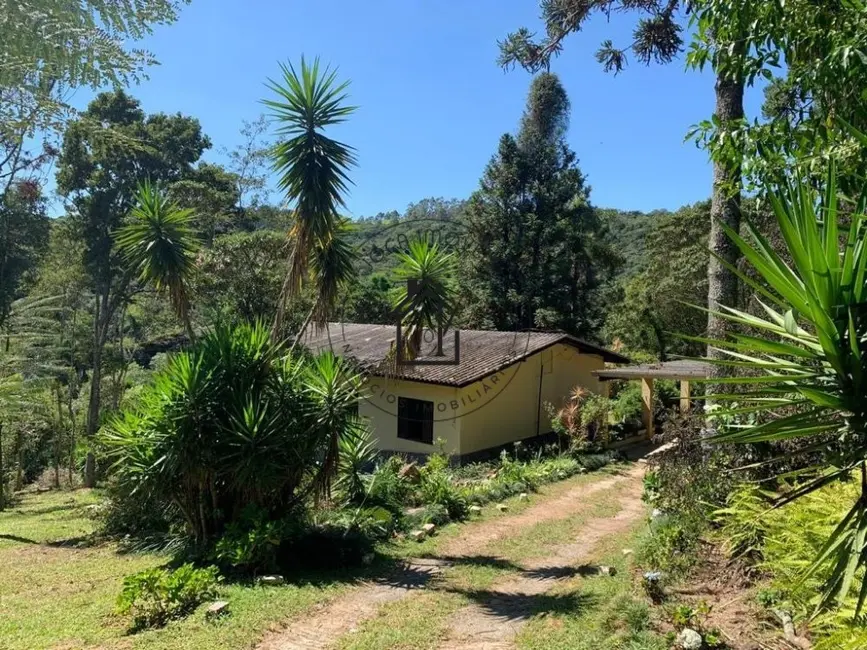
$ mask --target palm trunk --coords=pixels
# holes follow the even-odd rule
[[[738,261],[738,250],[722,229],[721,223],[738,232],[740,226],[741,172],[740,161],[735,162],[715,160],[713,166],[713,193],[711,207],[711,225],[709,245],[711,252],[732,266]],[[722,125],[727,125],[744,118],[743,98],[745,85],[740,77],[718,75],[715,86],[716,96],[716,115]],[[717,257],[711,255],[708,271],[708,308],[714,312],[720,305],[733,306],[737,304],[738,292],[738,280],[735,274],[726,268]],[[709,339],[725,339],[729,332],[729,322],[711,313],[708,318],[707,333]],[[710,371],[712,377],[720,377],[726,374],[724,367],[713,365]],[[720,353],[708,344],[707,355],[711,359],[720,357]],[[708,385],[709,393],[718,392],[720,385]]]

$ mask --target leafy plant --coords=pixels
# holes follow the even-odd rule
[[[716,380],[720,385],[747,386],[749,391],[712,396],[720,403],[738,402],[737,413],[755,413],[761,420],[753,426],[723,429],[713,438],[717,442],[748,444],[789,441],[805,442],[804,450],[820,454],[818,461],[796,473],[802,482],[776,500],[778,506],[798,500],[832,483],[848,480],[854,469],[860,474],[861,493],[833,531],[802,578],[806,579],[819,572],[827,575],[818,608],[845,601],[867,560],[867,399],[867,311],[863,308],[867,299],[867,247],[864,228],[867,188],[854,204],[838,191],[836,165],[830,162],[821,193],[806,181],[786,181],[768,195],[789,257],[785,260],[751,224],[747,224],[751,242],[723,225],[727,235],[759,277],[759,281],[735,268],[741,280],[756,291],[764,318],[722,305],[716,315],[750,331],[710,342],[727,357],[713,363],[742,370],[743,375]],[[860,592],[854,614],[860,614],[867,595],[867,580],[858,578]],[[867,144],[867,136],[858,135]]]
[[[170,619],[186,616],[201,603],[215,596],[219,578],[215,567],[197,568],[190,564],[185,564],[174,570],[156,568],[150,569],[125,577],[122,590],[117,602],[118,613],[132,615],[134,629],[164,626]]]

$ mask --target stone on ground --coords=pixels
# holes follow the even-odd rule
[[[436,529],[436,525],[433,523],[427,523],[422,526],[422,529],[426,535],[432,535]]]
[[[402,466],[399,471],[399,477],[413,484],[418,483],[421,479],[420,471],[416,463],[408,463]]]
[[[529,498],[528,494],[524,492],[525,493],[520,493],[519,498],[522,501],[527,501]]]
[[[266,586],[276,586],[284,584],[284,577],[281,575],[264,575],[259,578],[259,583]]]
[[[225,615],[229,613],[229,605],[228,601],[224,601],[216,601],[210,605],[206,611],[206,618],[213,619]]]
[[[499,503],[496,507],[500,512],[505,512],[509,509],[507,505],[503,503]]]
[[[425,530],[415,530],[410,533],[410,537],[416,541],[420,542],[424,540],[426,536]]]
[[[469,511],[471,514],[475,514],[477,515],[482,513],[482,508],[477,505],[473,505],[469,507]]]
[[[683,650],[700,650],[703,645],[703,640],[700,634],[694,630],[686,627],[677,637],[677,646]]]

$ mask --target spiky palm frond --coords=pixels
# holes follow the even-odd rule
[[[399,264],[395,271],[396,278],[406,282],[396,296],[394,307],[400,316],[402,328],[406,335],[410,355],[418,354],[423,328],[447,328],[453,315],[455,290],[453,284],[455,264],[454,255],[441,250],[436,242],[421,238],[410,242],[407,250],[397,254]]]
[[[337,70],[327,66],[321,69],[318,57],[310,66],[302,56],[300,73],[290,64],[281,66],[282,82],[269,80],[268,87],[277,95],[276,99],[263,101],[272,111],[272,118],[280,125],[277,132],[281,140],[272,150],[273,166],[279,177],[278,187],[286,193],[287,200],[293,209],[294,221],[290,234],[293,246],[281,304],[290,295],[297,294],[308,271],[309,256],[316,247],[326,248],[339,224],[338,210],[345,205],[344,197],[350,183],[348,171],[356,162],[352,147],[323,134],[324,128],[342,123],[357,107],[346,105],[348,82],[337,82]],[[274,326],[276,331],[282,319],[282,306]]]
[[[824,462],[801,472],[799,486],[779,499],[779,504],[788,503],[838,480],[850,480],[855,470],[859,470],[863,494],[840,523],[807,574],[827,571],[826,587],[819,602],[820,609],[848,596],[860,569],[867,564],[867,332],[867,251],[865,247],[865,209],[867,205],[867,187],[858,201],[844,207],[837,189],[836,165],[830,164],[821,194],[805,182],[793,182],[778,189],[769,197],[791,262],[787,262],[754,227],[748,225],[751,242],[725,226],[727,234],[763,282],[759,282],[733,267],[741,280],[758,291],[764,318],[722,305],[718,315],[749,330],[749,334],[734,334],[726,341],[708,341],[728,357],[711,363],[733,365],[745,372],[739,376],[712,380],[718,384],[739,384],[749,387],[749,391],[712,396],[720,403],[738,403],[725,410],[734,416],[740,413],[765,414],[755,426],[732,427],[722,431],[712,439],[727,443],[781,442],[805,438],[824,451]],[[867,581],[862,580],[857,608],[859,613],[867,596]]]
[[[184,322],[191,334],[189,319],[189,301],[187,285],[194,268],[195,254],[199,247],[199,241],[193,226],[194,214],[192,210],[182,209],[168,199],[150,182],[146,181],[139,186],[135,205],[130,214],[130,222],[120,228],[115,235],[115,242],[121,255],[129,266],[137,272],[141,281],[161,291],[167,291],[172,305],[179,318]]]
[[[324,242],[319,242],[315,245],[310,262],[316,292],[313,321],[319,327],[325,326],[334,310],[340,288],[350,282],[356,274],[355,262],[357,257],[356,251],[348,239],[352,228],[349,219],[338,219],[333,235]]]

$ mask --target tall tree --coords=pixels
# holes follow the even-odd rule
[[[164,184],[182,180],[210,143],[195,119],[178,115],[157,114],[146,117],[136,100],[122,91],[98,95],[82,115],[70,124],[65,134],[58,166],[57,181],[59,191],[69,198],[71,214],[83,241],[84,255],[94,301],[93,338],[90,397],[86,430],[87,436],[92,436],[98,428],[100,420],[100,387],[102,376],[102,355],[110,330],[110,326],[137,271],[124,265],[114,245],[113,234],[131,210],[139,183],[145,179]],[[95,458],[89,452],[85,475],[86,484],[92,485],[95,479]]]
[[[278,133],[280,140],[273,149],[273,167],[280,175],[279,184],[293,210],[293,222],[290,236],[292,243],[289,266],[273,328],[274,335],[281,335],[287,300],[300,293],[309,272],[313,272],[317,298],[310,317],[319,326],[324,326],[336,300],[338,286],[349,280],[353,271],[352,250],[347,241],[349,228],[337,211],[345,206],[344,197],[350,182],[348,171],[356,162],[353,148],[325,135],[323,129],[344,122],[357,108],[346,104],[348,82],[337,82],[337,71],[327,67],[321,70],[318,58],[310,66],[302,56],[299,73],[292,65],[281,65],[283,76],[282,84],[271,80],[269,86],[278,98],[263,101],[273,112],[273,118],[280,126]]]
[[[696,48],[703,51],[705,60],[711,61],[716,75],[714,122],[730,129],[742,124],[744,116],[743,98],[746,75],[743,63],[744,48],[740,38],[750,19],[750,4],[749,0],[697,0],[687,3],[677,0],[562,0],[557,2],[543,1],[541,5],[547,36],[537,43],[528,29],[523,28],[509,35],[501,44],[501,65],[508,66],[518,63],[531,70],[547,69],[552,58],[562,51],[564,39],[581,28],[596,13],[608,14],[626,11],[637,11],[641,14],[633,34],[633,43],[627,48],[618,48],[609,40],[603,42],[596,56],[606,71],[620,72],[626,66],[629,49],[641,63],[668,63],[678,55],[683,45],[680,9],[683,4],[703,17],[696,25]],[[738,251],[724,235],[723,225],[737,231],[740,225],[741,157],[735,146],[730,157],[713,154],[713,190],[710,216],[711,220],[710,247],[713,253],[708,266],[708,304],[713,308],[719,304],[736,304],[738,281],[730,269],[737,261]],[[708,321],[708,332],[714,337],[726,337],[728,325],[712,308]],[[718,356],[717,351],[709,346],[708,356]]]
[[[464,319],[470,325],[516,330],[536,327],[561,329],[590,337],[598,327],[597,291],[612,256],[600,238],[601,225],[589,201],[589,193],[575,155],[566,144],[565,137],[569,120],[569,100],[558,78],[551,73],[541,73],[532,83],[525,112],[517,137],[507,134],[501,137],[498,151],[487,167],[479,189],[472,196],[465,211],[472,240],[471,250],[465,257],[464,288],[471,296]]]

